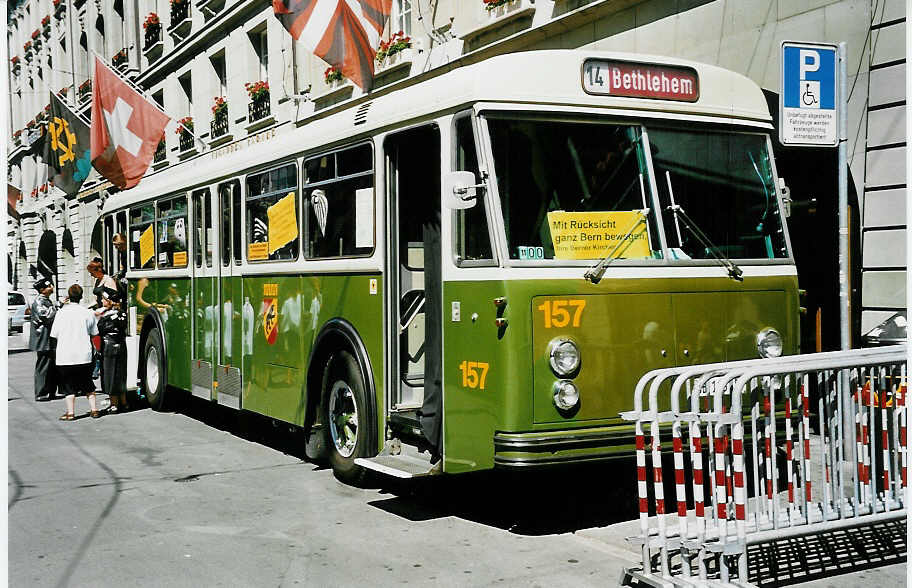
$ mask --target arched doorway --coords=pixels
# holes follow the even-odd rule
[[[39,241],[37,263],[37,272],[43,277],[51,279],[54,283],[55,289],[59,289],[57,282],[57,249],[56,236],[52,230],[45,230],[42,235]]]

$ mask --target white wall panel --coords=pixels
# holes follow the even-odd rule
[[[905,268],[906,264],[905,250],[906,246],[906,231],[901,229],[895,230],[871,231],[864,232],[863,251],[863,259],[864,267],[889,268]]]

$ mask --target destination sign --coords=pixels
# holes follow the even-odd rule
[[[612,96],[694,102],[699,99],[699,76],[694,68],[610,60],[589,59],[585,61],[582,73],[582,87],[587,93]]]

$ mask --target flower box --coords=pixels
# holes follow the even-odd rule
[[[382,60],[378,61],[375,67],[375,75],[385,72],[396,70],[411,65],[413,58],[413,49],[410,47],[386,56]]]
[[[128,63],[128,58],[126,49],[122,49],[112,56],[111,63],[112,67],[122,72],[126,67]]]
[[[458,35],[463,40],[477,37],[482,34],[524,17],[532,18],[535,12],[535,5],[534,0],[495,0],[489,1],[483,0],[480,4],[480,9],[484,14],[482,18],[486,21],[481,26]]]

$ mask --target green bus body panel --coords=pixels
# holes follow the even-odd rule
[[[580,280],[531,280],[476,282],[449,282],[444,284],[444,309],[459,301],[462,319],[456,323],[444,315],[444,470],[453,473],[494,467],[496,435],[503,446],[548,436],[547,432],[593,429],[607,439],[583,449],[569,447],[552,457],[577,461],[631,450],[630,426],[619,419],[618,412],[631,409],[633,390],[638,379],[650,369],[715,361],[757,358],[756,335],[762,328],[773,327],[782,334],[786,355],[798,352],[798,300],[796,276],[750,277],[739,283],[727,278],[686,279],[666,278],[603,280],[597,285]],[[549,367],[548,344],[559,336],[572,339],[581,349],[581,367],[572,379],[580,391],[579,409],[568,414],[559,413],[553,403],[553,385],[558,379]],[[585,300],[576,328],[573,324],[574,306],[569,307],[570,319],[565,326],[545,328],[543,302],[556,300]],[[462,361],[489,363],[484,389],[464,385]],[[507,300],[501,316],[509,322],[501,334],[494,322],[498,315],[493,299],[503,296]],[[500,462],[529,455],[520,449],[497,454]]]
[[[243,280],[243,295],[253,307],[254,321],[252,327],[252,357],[244,356],[242,408],[298,425],[305,424],[307,403],[306,392],[307,363],[315,340],[323,325],[331,319],[342,318],[353,326],[362,340],[372,367],[379,414],[383,414],[383,302],[379,276],[326,275],[322,276],[273,276],[247,276]],[[267,336],[264,314],[269,304],[274,304],[277,312],[276,338],[271,344]],[[266,284],[277,284],[277,297],[270,303],[271,296],[263,296]],[[377,294],[370,294],[370,279],[377,279]]]
[[[272,275],[223,278],[223,300],[232,299],[231,312],[233,317],[252,316],[252,325],[242,321],[233,322],[231,330],[232,348],[240,351],[240,361],[228,362],[227,343],[223,349],[223,361],[242,370],[242,408],[297,425],[305,425],[307,400],[305,386],[309,359],[316,336],[329,320],[339,317],[351,324],[361,338],[373,371],[373,384],[376,392],[379,430],[384,412],[383,359],[384,350],[382,280],[378,275],[348,275],[298,276]],[[186,390],[191,388],[190,363],[197,358],[215,362],[219,307],[205,302],[215,298],[215,280],[211,278],[196,279],[196,294],[198,298],[195,354],[191,352],[190,294],[189,279],[175,280],[161,278],[152,280],[142,293],[145,302],[171,305],[174,310],[164,311],[168,364],[168,384]],[[270,344],[265,327],[264,314],[267,304],[274,304],[277,312],[275,339]],[[275,285],[276,296],[263,296],[266,284]],[[139,305],[137,330],[141,329],[143,310]],[[371,279],[377,280],[375,294],[371,294]],[[136,281],[131,281],[131,293],[135,294]],[[230,292],[224,287],[231,283]]]
[[[188,277],[148,279],[148,284],[142,292],[142,297],[145,302],[158,305],[159,314],[164,324],[163,340],[165,344],[168,364],[167,368],[169,385],[189,390],[191,382],[188,359],[191,355],[190,327],[191,305],[191,283]],[[136,301],[137,288],[140,280],[131,280],[129,286],[129,299],[130,305],[137,308],[137,334],[142,331],[142,323],[148,309]]]

